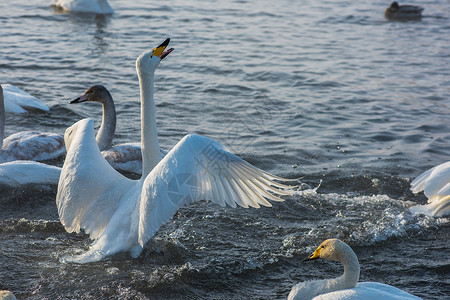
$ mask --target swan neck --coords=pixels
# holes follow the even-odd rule
[[[0,87],[0,153],[3,143],[5,126],[5,112],[4,99],[3,90],[1,86]]]
[[[145,178],[158,163],[161,159],[161,155],[157,133],[156,114],[156,107],[154,99],[154,72],[149,73],[145,72],[138,72],[140,84],[141,106],[141,137],[142,159],[142,178]]]
[[[345,254],[341,259],[342,264],[343,262],[344,268],[344,274],[340,277],[342,280],[342,289],[346,289],[355,287],[359,279],[360,273],[360,267],[357,256],[356,255],[350,247],[349,247],[347,252]]]
[[[103,113],[102,118],[102,122],[96,137],[96,140],[100,150],[101,151],[109,149],[111,147],[115,132],[116,126],[116,112],[114,103],[111,95],[107,95],[109,96],[102,102]]]
[[[360,273],[360,268],[358,260],[356,255],[351,248],[347,246],[348,248],[335,259],[341,262],[344,266],[344,274],[338,278],[330,279],[325,280],[325,284],[318,294],[322,294],[336,291],[346,289],[354,288],[358,282]]]

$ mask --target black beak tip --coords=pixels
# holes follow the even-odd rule
[[[157,47],[157,48],[161,47],[166,46],[169,44],[170,40],[170,38],[167,38],[164,42]]]

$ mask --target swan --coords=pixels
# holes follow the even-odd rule
[[[0,163],[18,160],[27,160],[40,161],[53,159],[65,154],[64,140],[64,136],[60,134],[48,133],[42,133],[31,131],[25,131],[13,134],[4,139],[5,119],[5,112],[3,90],[0,85]]]
[[[106,256],[121,252],[129,252],[133,258],[138,257],[147,241],[152,238],[159,228],[171,218],[181,206],[200,200],[210,200],[220,205],[249,207],[272,206],[267,200],[284,201],[280,196],[293,194],[292,187],[275,181],[284,179],[260,170],[227,151],[221,144],[208,138],[193,134],[189,134],[179,141],[163,159],[161,155],[156,129],[156,108],[153,96],[154,90],[154,73],[161,60],[165,58],[174,48],[166,50],[170,39],[166,39],[161,45],[140,55],[135,62],[140,86],[141,106],[142,177],[138,180],[131,180],[114,170],[103,157],[96,143],[92,119],[80,120],[66,130],[74,133],[61,173],[57,192],[56,201],[60,221],[68,232],[78,232],[82,229],[94,240],[88,251],[80,255],[62,258],[63,261],[82,263],[100,260]]]
[[[52,6],[58,8],[63,9],[61,10],[65,11],[101,14],[113,14],[114,11],[106,0],[54,0]]]
[[[338,239],[326,239],[305,261],[319,259],[333,260],[342,262],[344,266],[344,274],[340,277],[334,279],[330,279],[301,282],[293,287],[288,297],[288,300],[307,300],[312,299],[317,300],[362,299],[368,300],[393,299],[422,299],[389,285],[373,282],[364,282],[358,283],[360,272],[360,267],[357,256],[347,244]]]
[[[24,113],[30,110],[44,111],[49,111],[49,107],[37,98],[29,94],[17,87],[10,84],[3,84],[4,102],[5,112],[18,113]]]
[[[411,190],[414,194],[424,191],[425,196],[429,199],[427,205],[419,205],[411,208],[413,212],[419,212],[438,217],[443,217],[450,216],[450,161],[448,161],[428,170],[420,175],[411,182]]]
[[[61,171],[61,168],[34,161],[11,161],[13,162],[0,163],[0,184],[16,187],[27,184],[42,184],[57,185]]]
[[[113,99],[107,88],[101,85],[93,85],[86,90],[84,94],[70,102],[72,104],[86,102],[98,102],[102,104],[103,111],[102,122],[96,137],[97,143],[104,158],[117,170],[132,172],[137,174],[141,174],[142,168],[142,162],[141,147],[139,143],[125,143],[116,145],[111,147],[112,141],[114,137],[116,125],[116,112]],[[168,152],[161,150],[162,157]]]
[[[398,2],[394,1],[385,11],[385,16],[390,19],[406,20],[410,19],[420,19],[422,16],[422,12],[424,8],[418,6],[410,5],[399,5]]]
[[[11,186],[18,186],[31,183],[40,184],[57,184],[60,176],[61,168],[56,167],[33,161],[15,159],[22,159],[39,158],[41,154],[33,149],[30,149],[26,146],[34,143],[29,140],[25,140],[15,137],[24,137],[20,133],[7,138],[4,146],[2,147],[3,140],[5,119],[4,117],[3,90],[0,84],[0,184],[3,184]],[[38,146],[46,144],[38,143]],[[45,158],[45,156],[41,156],[41,158]]]

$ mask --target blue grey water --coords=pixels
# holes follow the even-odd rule
[[[142,255],[136,259],[120,254],[86,265],[60,263],[61,256],[86,250],[91,242],[86,234],[68,234],[59,222],[55,202],[56,186],[0,187],[0,289],[9,289],[22,299],[285,299],[293,285],[300,281],[338,276],[342,271],[340,263],[320,262],[302,263],[302,259],[326,238],[337,237],[348,243],[358,255],[361,265],[361,280],[388,283],[426,299],[443,299],[450,294],[450,219],[411,214],[409,207],[427,202],[423,194],[413,195],[409,189],[410,181],[421,172],[450,159],[450,5],[446,0],[408,1],[425,7],[424,17],[419,21],[397,22],[385,20],[383,12],[389,1],[198,0],[148,1],[109,0],[116,13],[111,16],[57,13],[50,6],[51,0],[17,1],[0,1],[0,82],[13,84],[38,97],[51,107],[49,113],[7,114],[6,135],[29,129],[62,133],[66,128],[82,118],[93,117],[98,128],[101,117],[100,105],[92,103],[68,105],[92,84],[103,84],[112,92],[118,111],[117,143],[140,140],[139,89],[134,63],[137,56],[170,37],[175,50],[160,65],[155,77],[158,126],[161,146],[168,150],[187,133],[196,133],[210,137],[226,145],[231,151],[264,170],[288,178],[301,178],[301,192],[283,202],[262,209],[224,208],[204,201],[182,208],[147,245]],[[62,165],[62,160],[50,163]]]

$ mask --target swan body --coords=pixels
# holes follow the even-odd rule
[[[118,252],[127,251],[134,257],[139,256],[146,242],[153,237],[162,224],[166,223],[182,205],[201,200],[210,200],[223,206],[227,204],[231,206],[255,207],[272,205],[266,200],[282,201],[279,195],[290,195],[294,192],[276,181],[281,179],[256,168],[229,152],[220,144],[208,138],[195,135],[188,135],[178,142],[166,156],[162,158],[156,133],[156,110],[153,95],[153,83],[154,73],[161,60],[170,53],[172,49],[164,51],[169,42],[168,38],[164,43],[151,51],[145,52],[137,59],[136,66],[141,88],[141,108],[142,176],[140,180],[130,180],[113,169],[103,157],[96,144],[92,119],[85,119],[77,122],[68,130],[74,133],[62,170],[59,182],[56,200],[60,220],[68,232],[79,232],[82,228],[94,241],[89,250],[80,256],[69,257],[64,260],[82,263],[98,260]]]
[[[37,98],[29,94],[17,87],[10,84],[3,84],[4,102],[5,112],[20,113],[24,113],[28,111],[28,110],[49,111],[49,107]]]
[[[55,185],[58,183],[61,170],[61,168],[33,161],[14,161],[0,164],[0,184],[3,184],[15,187],[27,184],[48,184]]]
[[[97,134],[96,139],[104,158],[117,170],[132,172],[140,175],[142,171],[142,160],[141,147],[140,143],[125,143],[116,145],[111,147],[115,132],[116,126],[116,112],[114,102],[112,97],[108,90],[103,85],[93,85],[86,90],[84,94],[69,103],[96,102],[101,103],[103,110],[102,123]],[[166,155],[165,151],[161,150],[161,155]]]
[[[63,135],[51,133],[42,133],[30,131],[27,131],[16,133],[4,139],[5,113],[2,88],[0,85],[0,163],[4,162],[8,162],[16,160],[28,160],[39,161],[53,159],[58,157],[65,153],[64,140]]]
[[[413,193],[417,193],[424,191],[425,196],[429,199],[427,205],[420,205],[412,207],[412,211],[438,217],[443,217],[450,216],[450,161],[449,161],[424,172],[411,182],[411,189]]]
[[[418,6],[410,5],[399,5],[397,1],[396,3],[395,0],[385,11],[385,16],[390,19],[407,20],[416,19],[420,19],[422,16],[422,12],[424,8]]]
[[[113,14],[114,11],[106,0],[54,0],[53,6],[60,8],[65,11],[101,14]]]
[[[288,300],[307,300],[312,299],[316,300],[359,299],[377,300],[382,299],[420,299],[420,298],[389,285],[372,282],[366,282],[358,283],[360,272],[360,266],[356,255],[348,245],[337,239],[328,239],[321,244],[306,260],[323,259],[339,261],[343,263],[344,267],[344,274],[340,277],[334,279],[330,279],[301,282],[293,287],[288,297]]]

